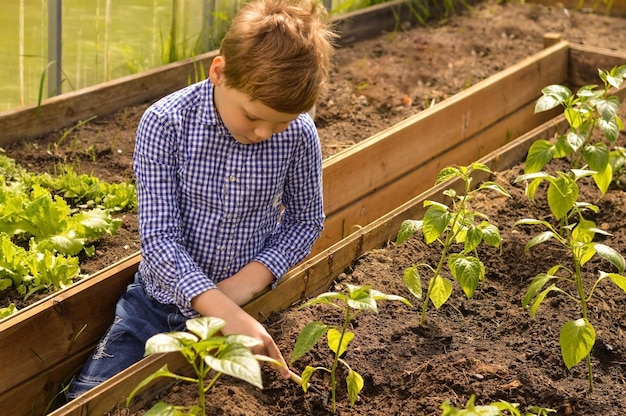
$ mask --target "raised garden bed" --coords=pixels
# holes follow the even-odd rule
[[[538,90],[551,83],[568,83],[576,86],[594,78],[596,65],[613,66],[612,62],[624,59],[623,55],[559,42],[487,80],[398,125],[367,140],[345,155],[324,162],[325,182],[330,189],[350,182],[355,189],[367,173],[380,182],[379,186],[366,186],[364,196],[350,196],[340,203],[332,199],[331,195],[346,196],[347,192],[329,192],[328,204],[336,209],[329,209],[328,232],[337,237],[321,239],[315,255],[293,270],[282,281],[276,290],[268,292],[249,304],[246,309],[260,319],[289,306],[302,297],[314,295],[328,288],[334,278],[363,253],[381,246],[394,235],[403,219],[417,216],[423,207],[412,197],[430,188],[439,169],[450,164],[467,164],[510,142],[509,131],[530,131],[543,119],[531,113]],[[138,256],[133,257],[41,302],[0,323],[0,346],[7,356],[19,356],[30,350],[33,358],[14,360],[15,367],[3,367],[8,377],[2,377],[2,393],[0,397],[3,408],[10,408],[17,414],[28,411],[33,404],[45,402],[46,386],[55,386],[80,365],[108,324],[114,303],[136,269]],[[81,398],[59,409],[55,414],[82,414],[86,410],[99,414],[114,408],[140,379],[168,360],[172,369],[182,364],[176,356],[149,357]],[[373,210],[381,202],[368,203],[368,198],[375,201],[379,192],[385,192],[385,183],[394,186],[412,171],[418,172],[412,180],[410,190],[400,192],[397,187],[390,195],[404,194],[404,200],[395,200],[395,206],[406,205],[388,215],[394,206],[383,206],[380,211],[370,213],[372,220],[365,223],[360,212]],[[438,141],[429,140],[429,150],[415,143],[421,156],[411,168],[406,163],[398,164],[399,173],[392,173],[389,163],[404,154],[411,154],[408,147],[418,133],[422,138],[429,127],[445,119],[446,130],[436,129]],[[512,160],[519,161],[524,155],[524,148],[514,149],[499,154],[494,163],[505,163]],[[495,96],[500,96],[507,105],[474,115],[471,109],[480,108]],[[337,231],[344,227],[332,226],[335,215],[336,223],[367,224],[347,237]],[[42,336],[39,328],[46,327],[46,345],[34,350]],[[369,173],[377,171],[375,162],[385,166],[384,175]],[[356,163],[352,162],[368,155],[369,151],[378,157]],[[350,201],[355,205],[351,220],[347,213]],[[401,155],[380,157],[401,148]],[[367,167],[366,171],[358,171],[358,166]]]

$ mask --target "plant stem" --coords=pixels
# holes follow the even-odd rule
[[[346,307],[346,314],[344,322],[342,326],[341,333],[338,345],[337,351],[335,354],[331,371],[331,401],[332,413],[335,414],[336,412],[336,372],[340,357],[341,347],[346,330],[347,332],[347,327],[351,319],[351,311],[350,307]]]
[[[576,284],[579,295],[582,311],[582,316],[587,322],[587,300],[583,283],[580,262],[574,253],[574,258],[575,276]],[[589,353],[586,358],[588,374],[589,387],[589,391],[592,392],[593,390],[593,372],[591,360],[591,353]]]
[[[454,239],[461,229],[461,227],[455,232],[453,226],[447,235],[439,262],[432,278],[429,282],[426,298],[423,304],[420,320],[420,326],[425,325],[426,313],[435,279],[440,274],[447,256],[448,251],[451,246]],[[460,216],[465,207],[469,191],[469,180],[465,180],[465,194],[462,199],[460,204],[460,208],[457,209],[453,224],[457,223]]]
[[[205,393],[204,380],[204,376],[205,378],[207,372],[206,365],[204,361],[200,355],[199,364],[197,368],[194,364],[194,369],[198,377],[197,382],[199,403],[201,411],[201,416],[206,416]]]

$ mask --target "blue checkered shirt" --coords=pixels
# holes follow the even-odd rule
[[[261,143],[241,144],[233,138],[223,124],[213,103],[213,85],[208,79],[178,91],[158,101],[145,112],[138,127],[134,157],[139,209],[139,224],[142,258],[139,268],[148,295],[163,303],[176,305],[188,317],[198,316],[191,306],[191,298],[216,287],[216,283],[231,276],[249,262],[255,260],[267,266],[277,280],[290,268],[305,258],[323,228],[322,177],[320,143],[314,123],[306,113],[293,120],[286,130]]]

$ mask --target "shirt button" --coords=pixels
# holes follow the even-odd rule
[[[235,182],[237,179],[235,175],[231,175],[229,178],[230,183],[231,182]]]
[[[233,218],[233,214],[231,213],[229,213],[225,216],[229,219],[232,219]]]

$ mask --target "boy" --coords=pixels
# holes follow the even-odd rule
[[[261,341],[253,352],[267,355],[285,364],[284,368],[276,368],[287,379],[289,372],[281,353],[263,326],[240,307],[269,285],[274,285],[286,271],[305,257],[322,230],[324,217],[322,199],[320,144],[313,121],[306,112],[313,107],[328,80],[335,36],[330,30],[325,9],[314,0],[257,0],[244,6],[234,19],[209,70],[209,78],[165,97],[147,110],[138,126],[134,160],[138,197],[138,212],[142,258],[135,281],[118,301],[115,320],[78,376],[70,384],[67,398],[74,398],[143,358],[146,339],[158,333],[183,330],[187,319],[198,315],[219,317],[225,320],[224,334],[246,334]]]

